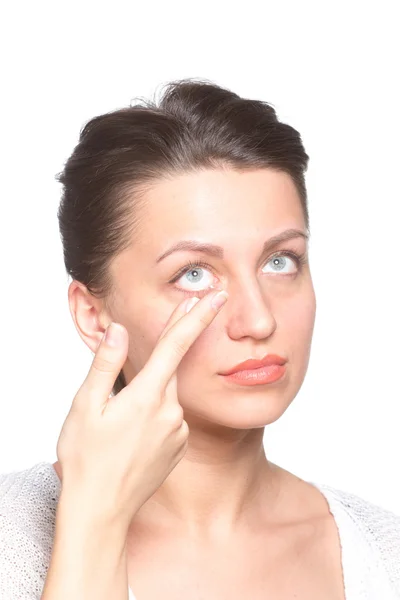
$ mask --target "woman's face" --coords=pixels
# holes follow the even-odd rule
[[[307,240],[299,235],[263,252],[263,246],[270,238],[287,230],[298,230],[307,234],[299,196],[289,175],[267,169],[242,172],[223,168],[182,175],[158,182],[149,190],[140,214],[141,222],[140,235],[133,241],[132,246],[117,257],[111,268],[116,293],[111,318],[123,324],[129,332],[129,350],[124,372],[128,383],[147,361],[174,308],[186,298],[196,296],[201,298],[212,289],[226,289],[229,293],[228,301],[212,322],[197,339],[182,360],[177,370],[179,399],[189,426],[194,423],[219,425],[240,429],[263,427],[281,416],[299,391],[307,370],[316,310],[316,300],[307,258]],[[287,359],[285,376],[274,383],[246,387],[228,382],[220,373],[249,358],[260,358],[270,353],[277,354]],[[171,247],[188,240],[221,246],[222,250],[219,256],[209,254],[205,251],[181,250],[175,251],[160,259]],[[297,254],[305,259],[305,264],[297,263],[287,252]],[[195,267],[187,265],[190,261],[194,264],[205,263]],[[280,252],[278,262],[272,257]]]

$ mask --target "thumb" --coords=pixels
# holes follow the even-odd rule
[[[112,322],[108,327],[97,349],[88,373],[81,387],[78,391],[76,398],[76,404],[82,401],[86,404],[89,402],[97,406],[102,406],[108,399],[111,393],[116,380],[126,360],[128,349],[128,333],[124,326],[118,323]]]

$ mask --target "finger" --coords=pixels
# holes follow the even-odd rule
[[[98,347],[91,366],[87,376],[78,392],[77,397],[87,397],[94,398],[95,402],[101,405],[107,401],[111,393],[116,380],[127,358],[128,346],[129,339],[125,327],[118,323],[112,323],[113,331],[115,325],[115,338],[111,346],[106,339],[107,329]],[[171,315],[161,335],[178,319],[185,313],[186,300],[178,305]],[[111,324],[108,329],[110,331]],[[78,399],[74,401],[78,403]]]
[[[223,291],[218,293],[209,294],[203,298],[186,314],[177,320],[169,329],[156,345],[143,370],[153,379],[156,378],[157,385],[164,389],[172,375],[176,370],[183,357],[197,338],[213,320],[223,305],[217,306],[213,306],[213,302],[216,296],[226,302],[228,296],[227,292]]]
[[[126,360],[128,349],[128,333],[124,326],[119,323],[112,323],[107,329],[97,349],[88,373],[81,387],[78,392],[77,397],[88,398],[93,399],[101,405],[108,400],[116,380]]]
[[[165,388],[164,395],[166,405],[167,404],[172,403],[176,403],[177,399],[179,403],[178,395],[177,376],[176,372],[174,373],[173,373],[168,382]]]
[[[158,339],[157,343],[161,340],[177,321],[183,317],[200,299],[197,297],[192,297],[180,303],[171,314],[165,326]],[[164,395],[165,403],[176,402],[178,398],[177,391],[177,375],[175,371],[170,378],[165,388]]]
[[[201,299],[196,297],[192,297],[178,304],[172,312],[161,333],[157,341],[157,344],[161,340],[176,322],[180,319],[186,314],[189,307],[188,306],[192,305]]]

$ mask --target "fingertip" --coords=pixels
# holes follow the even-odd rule
[[[103,338],[106,344],[111,347],[119,347],[123,344],[125,336],[124,326],[120,324],[115,322],[111,322],[106,330]]]
[[[193,297],[191,298],[185,302],[183,307],[186,313],[187,313],[194,307],[197,302],[199,302],[200,298],[196,297]]]
[[[217,311],[225,304],[229,297],[229,293],[224,290],[221,290],[216,293],[211,299],[211,306]]]

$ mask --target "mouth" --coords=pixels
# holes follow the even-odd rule
[[[219,374],[224,375],[230,375],[240,371],[255,370],[263,367],[267,367],[276,365],[283,366],[288,360],[276,354],[268,354],[261,359],[254,359],[252,358],[244,361],[236,365],[230,369]]]
[[[232,373],[223,375],[224,380],[232,383],[249,386],[252,385],[262,385],[272,383],[281,379],[286,374],[286,366],[283,364],[272,364],[270,365],[266,365],[253,369],[238,370]]]

